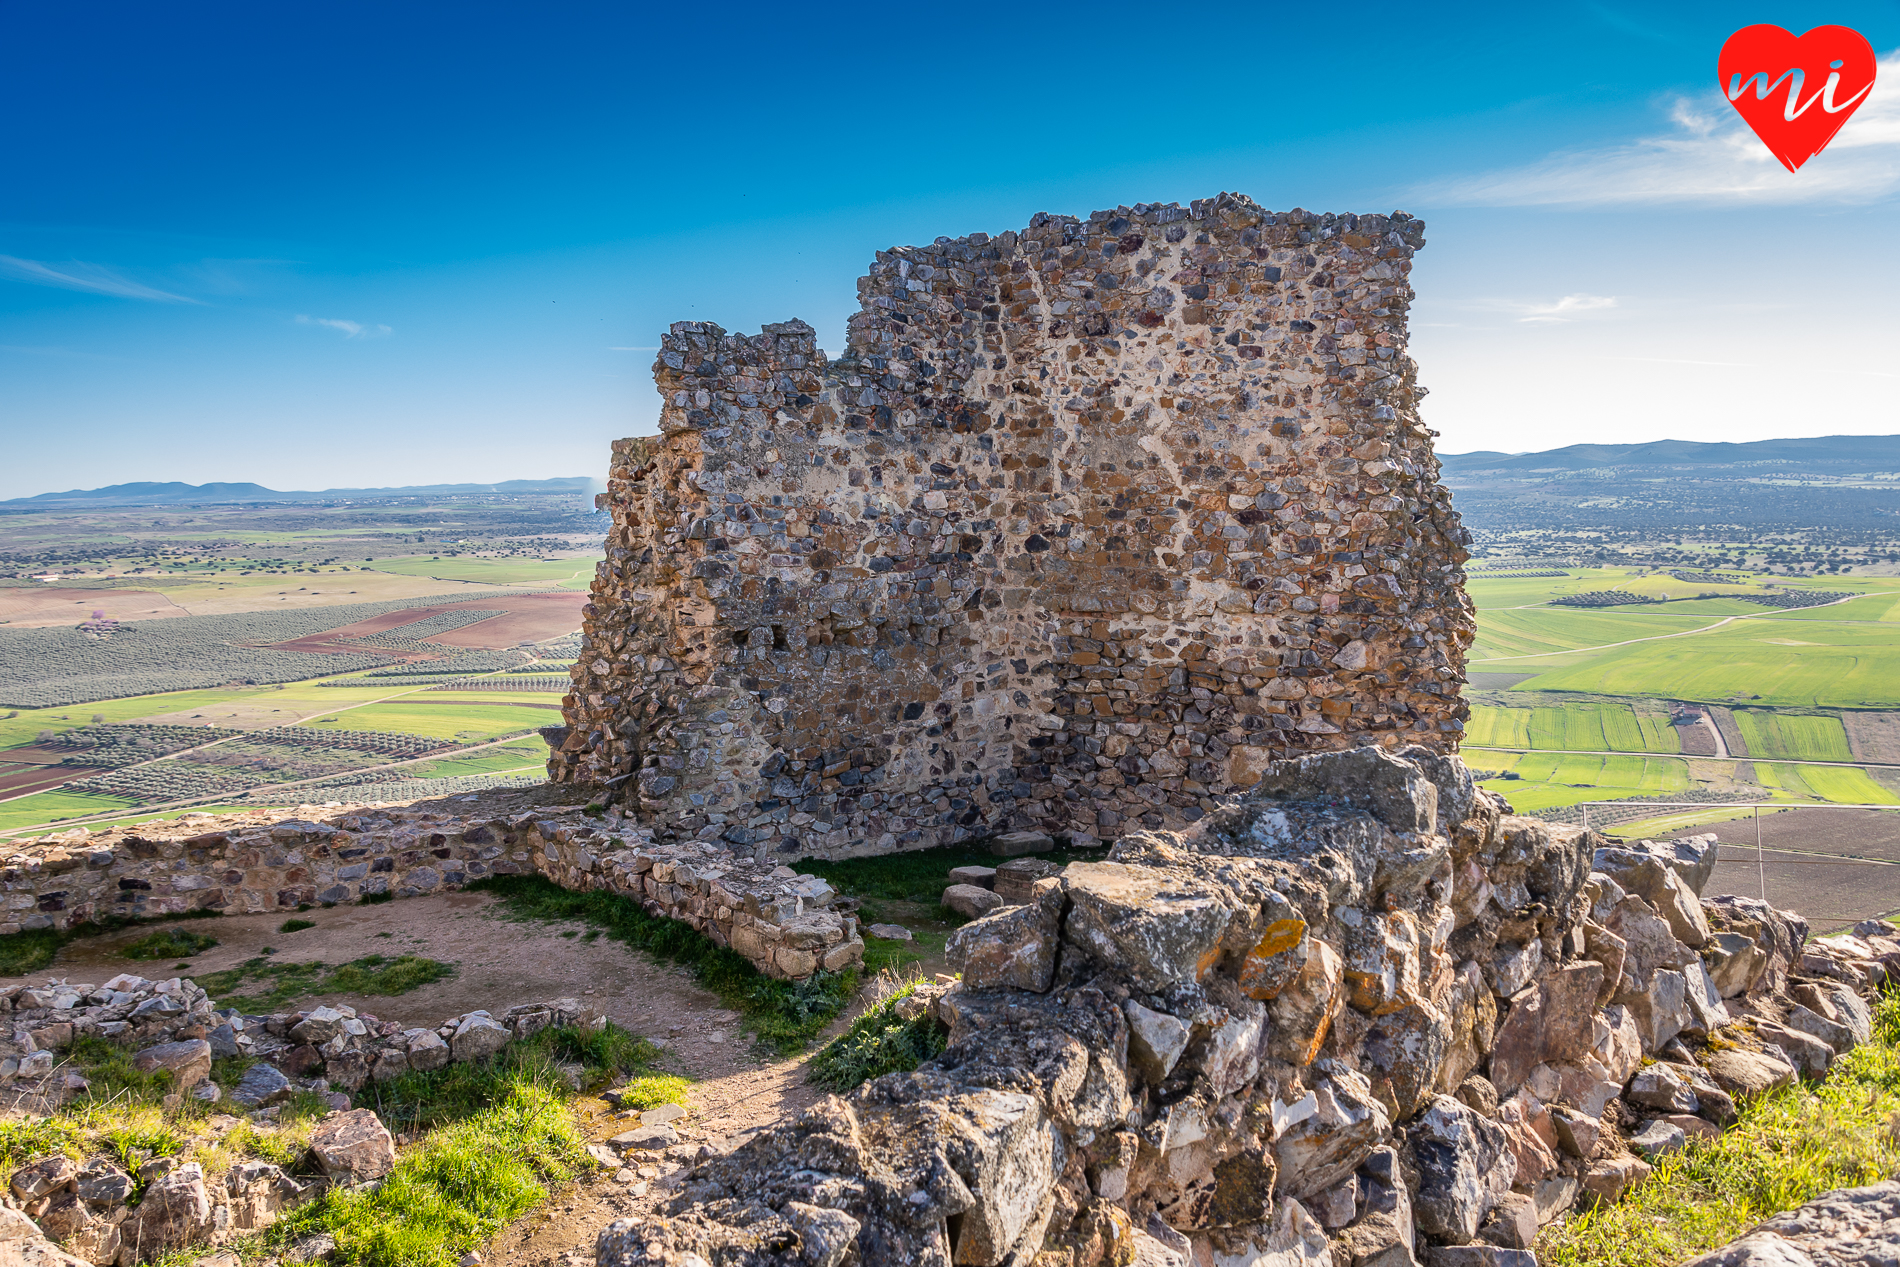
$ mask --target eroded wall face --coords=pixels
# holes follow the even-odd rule
[[[571,733],[549,764],[554,780],[615,783],[661,830],[820,857],[946,843],[966,835],[1029,828],[1103,836],[1193,820],[1276,757],[1370,742],[1455,747],[1465,711],[1457,693],[1474,622],[1462,588],[1465,539],[1418,416],[1414,365],[1405,354],[1410,260],[1424,240],[1418,220],[1269,212],[1225,194],[1195,205],[1124,208],[1079,220],[1038,215],[1027,230],[881,252],[861,288],[845,357],[828,363],[802,321],[733,336],[706,322],[673,325],[654,368],[664,401],[660,439],[617,442],[605,503],[614,515],[566,710]]]

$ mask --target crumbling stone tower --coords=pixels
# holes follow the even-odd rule
[[[1277,757],[1367,743],[1455,748],[1466,711],[1458,693],[1474,620],[1462,588],[1466,535],[1441,485],[1406,344],[1407,277],[1424,225],[1405,216],[1273,213],[1226,193],[1191,205],[1141,205],[1075,218],[1037,214],[1026,230],[882,251],[863,280],[844,355],[829,363],[800,320],[737,336],[706,322],[673,325],[654,370],[663,401],[660,438],[617,441],[604,505],[613,513],[551,779],[612,785],[659,829],[794,855],[828,856],[917,847],[1013,828],[1105,836],[1194,820]]]

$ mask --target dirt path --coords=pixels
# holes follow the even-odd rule
[[[272,948],[275,959],[336,965],[371,954],[426,956],[456,965],[456,976],[392,998],[323,993],[290,1000],[278,1009],[340,1003],[407,1024],[433,1024],[476,1007],[499,1013],[511,1005],[572,995],[664,1048],[663,1069],[695,1079],[688,1118],[674,1124],[682,1139],[671,1157],[655,1154],[629,1186],[600,1171],[570,1184],[537,1211],[504,1230],[483,1253],[490,1264],[552,1264],[572,1252],[589,1264],[597,1231],[615,1218],[652,1207],[669,1196],[655,1181],[684,1164],[702,1143],[728,1149],[748,1134],[802,1111],[823,1094],[804,1081],[806,1053],[790,1060],[760,1054],[740,1026],[740,1016],[675,965],[655,961],[604,937],[586,942],[590,926],[576,922],[517,922],[503,918],[488,894],[455,893],[365,906],[342,906],[299,913],[318,927],[282,934],[285,912],[150,925],[69,944],[48,969],[0,982],[38,984],[55,979],[99,983],[124,970],[149,977],[198,976],[231,968]],[[214,936],[221,944],[187,960],[131,961],[118,951],[157,928],[175,927]],[[590,1141],[602,1141],[639,1123],[617,1117],[605,1101],[585,1096],[574,1105]],[[858,1011],[853,1007],[831,1029],[841,1030]]]

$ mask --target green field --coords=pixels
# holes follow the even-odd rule
[[[1582,801],[1687,792],[1690,786],[1687,763],[1677,758],[1533,753],[1518,755],[1490,752],[1471,752],[1466,759],[1484,768],[1517,773],[1517,780],[1491,779],[1481,785],[1504,796],[1521,814],[1577,804]]]
[[[454,758],[428,762],[404,767],[402,772],[413,777],[427,779],[510,772],[526,768],[543,769],[548,757],[548,747],[537,737],[527,741],[512,743],[465,758]]]
[[[1866,594],[1839,604],[1823,607],[1774,612],[1773,618],[1779,620],[1819,621],[1862,621],[1891,622],[1900,621],[1900,598],[1889,592]]]
[[[1630,640],[1688,633],[1715,624],[1714,620],[1641,609],[1602,611],[1561,608],[1531,608],[1506,611],[1479,611],[1479,633],[1469,657],[1475,668],[1487,667],[1481,662],[1506,657],[1515,658],[1563,654],[1581,648],[1602,646]]]
[[[132,802],[116,798],[65,793],[54,790],[0,802],[0,832],[59,819],[88,816],[130,807]]]
[[[1879,625],[1813,621],[1796,625],[1784,620],[1736,620],[1718,630],[1688,638],[1635,644],[1600,652],[1542,673],[1516,689],[1684,699],[1712,703],[1759,703],[1766,706],[1877,708],[1900,707],[1900,639]]]
[[[1900,798],[1876,782],[1861,769],[1852,767],[1802,766],[1756,762],[1756,779],[1765,786],[1785,791],[1795,799],[1808,799],[1854,804],[1900,804]]]
[[[531,707],[519,702],[512,704],[421,704],[398,700],[325,716],[336,718],[336,729],[377,730],[479,742],[543,727],[563,724],[559,707]],[[320,730],[328,726],[323,717],[303,724]],[[434,697],[443,699],[448,692]]]
[[[374,561],[373,570],[402,575],[499,585],[550,584],[567,581],[578,573],[590,579],[593,574],[593,558],[527,559],[453,557],[434,559],[425,557],[381,558]]]
[[[1679,753],[1679,737],[1660,706],[1574,700],[1561,705],[1520,708],[1473,705],[1464,742],[1475,747],[1519,748],[1650,753]]]
[[[1844,728],[1839,718],[1782,714],[1764,710],[1739,708],[1731,710],[1751,756],[1823,761],[1854,761]]]
[[[40,730],[50,729],[57,733],[89,724],[96,714],[109,722],[119,722],[160,714],[207,710],[213,714],[236,701],[253,699],[272,692],[269,687],[180,692],[126,698],[55,708],[17,710],[17,715],[0,721],[0,748],[31,744]]]

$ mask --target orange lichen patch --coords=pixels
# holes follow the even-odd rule
[[[1306,956],[1302,952],[1307,930],[1305,922],[1299,919],[1281,919],[1270,924],[1261,940],[1248,954],[1243,962],[1239,978],[1241,990],[1251,998],[1264,1001],[1276,998],[1303,968]]]

